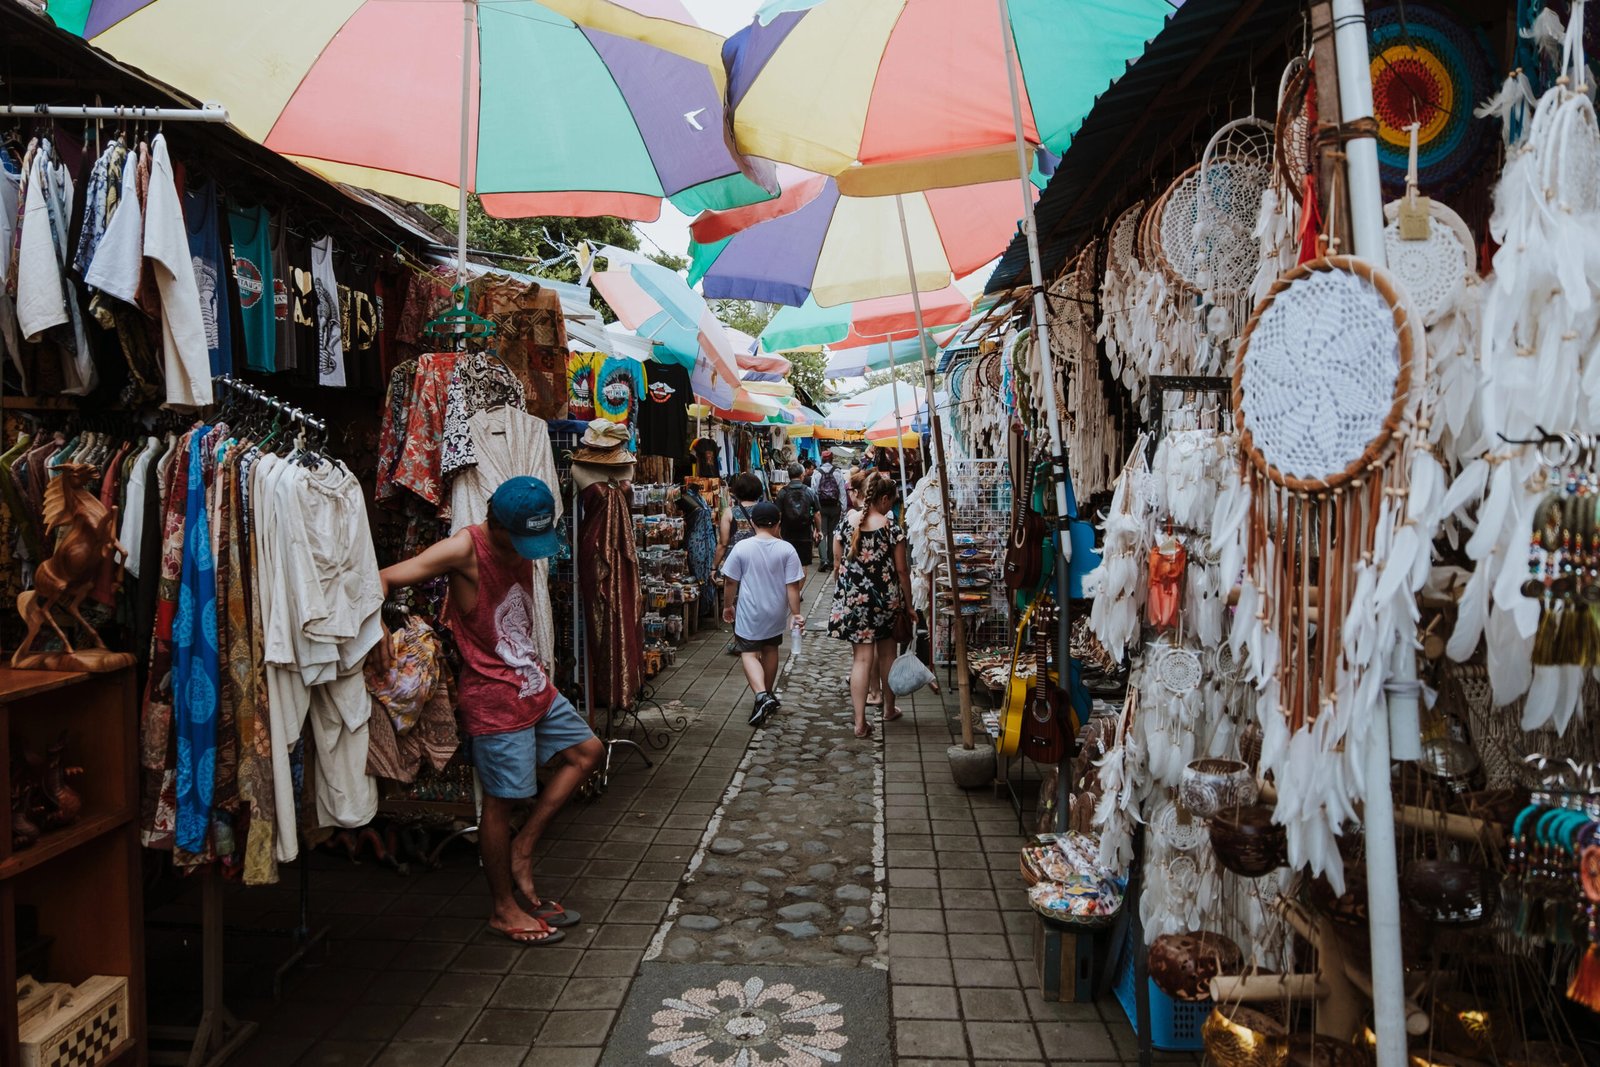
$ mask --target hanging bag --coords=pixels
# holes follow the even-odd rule
[[[912,641],[911,645],[895,659],[888,673],[888,685],[897,696],[908,696],[935,680],[934,672],[916,655],[916,642]],[[911,640],[917,630],[913,627],[904,640]],[[908,615],[902,613],[900,618],[910,622]],[[897,620],[897,638],[900,624]]]

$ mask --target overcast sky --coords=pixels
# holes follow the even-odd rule
[[[683,0],[685,5],[702,25],[726,36],[734,33],[749,23],[754,12],[763,0]],[[660,220],[654,223],[636,225],[643,237],[642,243],[645,251],[656,251],[657,247],[674,255],[685,256],[689,243],[688,230],[689,218],[664,201]]]

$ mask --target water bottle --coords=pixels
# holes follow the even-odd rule
[[[796,625],[791,628],[791,655],[795,658],[801,657],[802,646],[801,635],[802,631],[800,626]]]

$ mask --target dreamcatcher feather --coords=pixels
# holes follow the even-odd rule
[[[1140,377],[1195,373],[1195,360],[1200,344],[1197,290],[1170,267],[1163,249],[1163,233],[1169,232],[1179,259],[1193,259],[1181,249],[1181,244],[1193,245],[1198,164],[1178,177],[1141,218],[1136,243],[1135,269],[1130,283],[1131,309],[1126,348],[1130,359],[1140,360],[1134,371]],[[1141,414],[1148,414],[1149,396],[1141,397]],[[1169,210],[1176,195],[1180,206]]]
[[[1520,439],[1545,432],[1593,432],[1600,424],[1600,310],[1593,279],[1600,278],[1600,130],[1588,92],[1582,37],[1584,0],[1577,0],[1564,37],[1560,69],[1566,73],[1537,101],[1521,144],[1511,149],[1496,192],[1489,230],[1500,246],[1483,297],[1481,339],[1483,377],[1482,416],[1485,433]],[[1541,465],[1531,449],[1502,445],[1488,458],[1493,470],[1479,477],[1486,486],[1476,529],[1465,548],[1475,566],[1446,653],[1459,660],[1471,655],[1481,633],[1487,640],[1487,664],[1495,704],[1502,705],[1526,694],[1523,728],[1537,728],[1571,715],[1580,681],[1568,667],[1532,667],[1532,646],[1541,615],[1539,602],[1520,593],[1526,574],[1526,539],[1537,494],[1529,485]]]
[[[1090,615],[1090,630],[1112,657],[1120,662],[1138,637],[1147,585],[1144,568],[1149,526],[1149,507],[1145,483],[1150,478],[1146,458],[1147,436],[1139,434],[1120,475],[1102,525],[1104,533],[1101,563],[1085,579],[1086,592],[1093,598]]]
[[[1140,223],[1146,211],[1146,203],[1142,200],[1122,211],[1109,230],[1106,267],[1100,290],[1101,317],[1096,333],[1096,340],[1103,342],[1112,373],[1129,391],[1135,403],[1140,403],[1144,389],[1142,364],[1132,338],[1133,307],[1139,269],[1136,244]]]
[[[1435,516],[1444,496],[1442,474],[1426,449],[1412,449],[1411,435],[1420,417],[1425,352],[1420,327],[1409,318],[1402,294],[1387,273],[1351,257],[1332,257],[1298,267],[1280,280],[1249,322],[1235,367],[1233,399],[1250,505],[1246,523],[1246,569],[1231,647],[1246,652],[1260,691],[1258,713],[1264,732],[1261,769],[1273,772],[1280,787],[1275,820],[1286,826],[1291,865],[1324,874],[1342,892],[1342,865],[1334,841],[1363,791],[1362,762],[1372,720],[1383,700],[1383,659],[1399,638],[1399,620],[1414,613],[1414,594],[1426,577]]]

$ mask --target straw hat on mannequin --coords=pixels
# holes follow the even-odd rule
[[[596,418],[589,423],[572,458],[572,478],[580,491],[591,485],[603,482],[629,483],[634,479],[636,457],[626,448],[632,434],[626,425]]]

